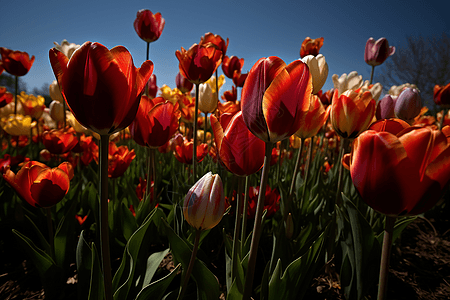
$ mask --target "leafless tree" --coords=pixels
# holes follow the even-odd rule
[[[433,89],[436,84],[443,85],[450,83],[450,36],[444,32],[441,36],[433,37],[411,36],[407,37],[405,46],[396,46],[396,51],[379,69],[375,71],[375,78],[374,82],[379,82],[387,89],[394,85],[400,85],[404,83],[416,84],[420,91],[424,104],[430,108],[434,108],[433,95]]]

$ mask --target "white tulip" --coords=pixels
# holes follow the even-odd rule
[[[300,59],[306,64],[307,64],[312,77],[312,81],[313,89],[312,94],[316,94],[320,91],[324,84],[327,78],[328,74],[328,65],[325,59],[325,57],[321,54],[316,55],[318,56],[308,55]]]

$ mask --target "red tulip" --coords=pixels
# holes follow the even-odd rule
[[[21,197],[31,205],[35,207],[50,207],[61,201],[68,191],[70,186],[70,181],[73,176],[73,170],[71,165],[67,162],[62,163],[56,168],[50,168],[44,164],[36,161],[28,161],[15,175],[11,170],[7,170],[3,177],[16,191]]]
[[[320,48],[324,45],[323,44],[324,38],[323,37],[315,39],[311,39],[310,37],[307,37],[302,43],[300,51],[300,58],[302,58],[308,55],[318,56]]]
[[[199,44],[201,46],[205,46],[209,44],[209,43],[213,44],[216,48],[217,49],[221,51],[222,55],[222,57],[226,55],[227,47],[228,49],[229,39],[227,38],[226,44],[223,38],[219,35],[215,35],[209,32],[204,35],[206,36],[201,37],[201,40]]]
[[[410,126],[407,122],[400,119],[397,119],[394,118],[390,119],[384,119],[378,120],[373,123],[369,126],[368,130],[374,130],[379,132],[384,131],[388,132],[392,134],[396,135],[406,128],[410,127]]]
[[[301,126],[295,134],[303,140],[312,137],[316,135],[326,122],[329,116],[330,106],[326,109],[322,103],[319,97],[315,95],[311,95],[310,107],[308,111],[304,114],[302,114],[302,119]]]
[[[193,86],[193,83],[186,79],[181,73],[177,73],[176,80],[176,85],[179,90],[183,93],[188,93],[192,90]]]
[[[161,97],[149,99],[145,96],[142,96],[140,105],[136,117],[129,127],[132,138],[140,145],[152,148],[157,148],[167,143],[177,130],[181,113],[178,109],[179,104],[175,102],[175,105]]]
[[[267,210],[265,217],[270,217],[274,215],[279,209],[280,199],[280,194],[277,188],[272,189],[267,185],[266,186],[265,198],[264,205],[264,210]],[[248,205],[247,218],[252,219],[255,217],[257,201],[259,193],[259,186],[255,187],[249,187],[249,196]]]
[[[193,141],[191,140],[184,139],[183,143],[180,145],[176,145],[175,149],[174,154],[178,161],[182,163],[188,164],[192,164],[193,162]],[[203,159],[208,153],[208,145],[203,143],[204,144],[197,145],[197,162],[201,162]]]
[[[110,50],[98,43],[85,42],[82,46],[75,51],[70,60],[65,55],[54,48],[50,50],[50,61],[63,95],[69,107],[80,124],[101,135],[108,135],[119,131],[127,127],[135,117],[143,90],[153,70],[153,63],[147,59],[140,68],[135,68],[130,53],[122,46],[115,47]]]
[[[5,87],[0,87],[0,108],[1,108],[12,102],[13,98],[14,98],[13,94],[7,91]]]
[[[137,12],[136,18],[134,22],[134,28],[139,37],[143,40],[149,43],[153,42],[158,40],[164,28],[165,22],[164,18],[162,18],[160,13],[153,14],[150,10],[146,9],[142,9]]]
[[[243,75],[240,71],[235,71],[233,75],[233,83],[234,83],[236,87],[243,87],[243,86],[245,83],[246,78],[248,77],[248,73],[244,73]]]
[[[246,126],[242,118],[242,112],[237,112],[228,124],[229,125],[222,125],[213,114],[210,116],[211,126],[214,133],[214,138],[218,153],[221,160],[227,169],[231,172],[239,176],[247,176],[252,174],[261,169],[264,163],[264,151],[265,147],[263,141],[252,134]]]
[[[70,151],[77,145],[78,141],[76,137],[73,133],[73,130],[61,129],[54,129],[49,131],[45,131],[42,135],[42,140],[44,147],[48,149],[51,154],[61,154],[66,153]]]
[[[0,51],[2,59],[2,65],[5,70],[12,75],[17,76],[22,76],[26,75],[34,63],[35,58],[33,55],[30,60],[29,53],[18,51],[14,51],[0,46]]]
[[[450,178],[450,147],[445,134],[437,130],[433,130],[428,127],[423,128],[409,127],[396,135],[386,132],[378,132],[371,130],[364,132],[354,141],[351,155],[344,156],[344,165],[349,168],[353,182],[364,201],[375,210],[384,214],[392,216],[400,216],[415,215],[425,212],[436,204],[446,189]]]
[[[310,97],[312,89],[312,79],[307,66],[301,60],[297,60],[287,65],[278,57],[273,56],[266,58],[262,58],[256,62],[250,71],[242,90],[241,103],[244,121],[251,132],[256,136],[266,142],[277,142],[289,137],[293,134],[300,128],[303,114],[308,111],[310,104]]]
[[[234,86],[233,85],[231,90],[229,90],[225,91],[222,96],[221,99],[227,102],[230,101],[235,102],[237,99],[237,88]]]
[[[439,85],[435,85],[434,89],[433,98],[435,104],[440,105],[450,105],[450,83],[446,84],[448,85],[443,86]]]
[[[240,73],[242,68],[244,64],[244,60],[243,58],[239,59],[238,57],[234,56],[229,57],[225,55],[223,58],[222,65],[222,70],[225,75],[226,76],[231,79],[233,79],[234,72],[237,71]]]
[[[220,64],[222,59],[222,52],[215,46],[212,43],[208,43],[202,46],[196,44],[192,45],[187,52],[182,46],[181,51],[177,50],[176,55],[179,61],[179,70],[182,76],[183,76],[191,82],[195,84],[199,84],[207,81],[212,75]]]
[[[148,96],[153,99],[154,98],[156,97],[158,89],[157,83],[157,79],[155,74],[152,74],[149,79],[148,84],[147,82],[148,90]]]
[[[118,147],[114,142],[109,142],[108,169],[108,177],[112,178],[116,178],[122,176],[136,156],[134,149],[133,148],[130,152],[127,146],[123,145]]]

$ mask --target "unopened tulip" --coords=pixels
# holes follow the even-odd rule
[[[55,100],[51,102],[49,107],[50,113],[51,118],[55,121],[59,122],[63,122],[64,120],[64,105],[56,100]]]
[[[68,41],[64,39],[61,43],[61,44],[56,43],[58,42],[54,42],[55,48],[61,52],[68,58],[70,59],[73,54],[80,46],[80,45],[73,43],[69,43]],[[58,99],[54,99],[52,100],[56,100]]]
[[[49,94],[51,99],[59,102],[62,103],[64,102],[64,99],[62,95],[57,81],[55,80],[50,84],[49,89]]]
[[[336,73],[332,76],[332,80],[334,85],[334,88],[338,90],[339,95],[343,93],[348,90],[356,90],[359,88],[363,85],[362,75],[358,75],[357,71],[353,71],[348,74],[347,76],[346,72],[339,77]]]
[[[364,59],[366,63],[372,66],[377,66],[382,64],[387,58],[395,53],[395,47],[389,46],[388,42],[386,38],[381,38],[376,41],[372,37],[367,40],[366,44],[365,49]]]
[[[193,227],[198,230],[207,230],[213,228],[220,222],[225,211],[225,201],[222,181],[219,175],[209,172],[197,181],[190,189],[185,198],[183,208],[183,213],[186,221]]]
[[[235,71],[241,72],[241,70],[244,64],[244,60],[243,58],[239,59],[238,57],[234,56],[229,57],[225,55],[223,58],[222,64],[222,68],[223,72],[228,78],[232,79]]]
[[[421,111],[423,105],[422,104],[421,98],[418,90],[409,88],[405,88],[402,92],[398,97],[395,102],[395,106],[394,110],[397,117],[409,123],[413,121],[416,116],[418,116]]]
[[[206,82],[205,83],[199,85],[199,98],[198,109],[204,113],[210,113],[214,111],[217,108],[218,100],[215,93],[213,93],[211,86],[211,85]]]
[[[180,93],[188,93],[192,90],[193,86],[193,83],[191,82],[182,75],[180,74],[182,73],[178,73],[176,76],[176,84],[177,88],[182,92]]]
[[[307,64],[312,77],[312,81],[313,89],[312,94],[317,94],[321,89],[325,83],[328,75],[328,65],[325,59],[325,57],[321,54],[316,55],[318,56],[308,55],[302,58],[302,61]]]
[[[395,116],[394,107],[395,109],[395,101],[397,98],[396,96],[392,96],[388,94],[386,94],[377,104],[376,113],[376,117],[378,120],[383,119],[387,119],[394,118]]]
[[[312,55],[315,56],[319,54],[320,49],[323,45],[324,38],[323,37],[315,39],[311,39],[310,37],[307,37],[302,43],[300,51],[300,57],[302,58],[308,55]]]
[[[165,21],[162,17],[160,12],[153,14],[150,10],[146,9],[142,9],[137,12],[136,18],[134,22],[134,28],[139,37],[143,40],[149,43],[156,41],[160,36],[163,30],[165,25]]]

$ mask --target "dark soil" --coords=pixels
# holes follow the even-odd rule
[[[399,300],[408,299],[450,299],[450,220],[439,220],[418,218],[406,228],[399,239],[395,242],[392,251],[388,289],[388,299],[395,299]],[[24,255],[16,251],[12,253],[2,246],[1,250],[0,289],[0,300],[45,299],[44,291],[41,286],[38,274],[34,266],[28,261],[23,259]],[[338,274],[327,272],[333,275],[322,275],[315,278],[307,292],[305,299],[311,300],[320,299],[326,300],[344,299],[340,289]],[[67,278],[67,300],[76,299],[76,275]],[[369,299],[376,299],[376,287],[367,297]]]

